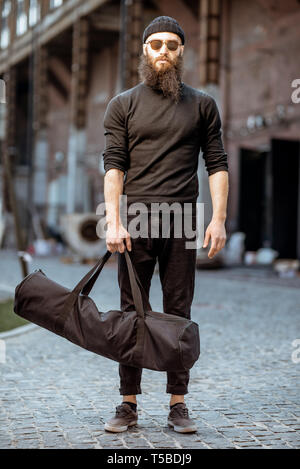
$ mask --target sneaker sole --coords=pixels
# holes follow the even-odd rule
[[[129,426],[130,427],[133,426],[137,424],[137,421],[134,421],[124,426],[116,426],[110,425],[107,423],[105,423],[104,428],[106,430],[112,432],[123,432],[127,430]]]
[[[168,425],[174,429],[174,431],[181,433],[188,433],[195,432],[197,431],[197,427],[194,425],[192,425],[188,427],[183,427],[177,426],[172,422],[169,419],[168,421]]]

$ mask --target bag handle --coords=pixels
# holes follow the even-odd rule
[[[95,274],[95,279],[91,286],[91,287],[86,294],[88,295],[90,292],[104,265],[110,257],[113,254],[109,251],[108,250],[105,254],[92,268],[79,282],[75,287],[74,286],[73,292],[79,294],[84,291],[86,286],[93,277]]]
[[[136,280],[142,295],[144,303],[144,311],[152,311],[152,307],[149,301],[148,296],[144,288],[136,271],[134,264],[131,262],[135,277]],[[146,303],[146,308],[145,306]]]
[[[134,277],[137,283],[142,295],[144,307],[147,311],[151,311],[153,309],[152,308],[147,295],[143,286],[136,271],[135,267],[130,258],[128,260],[126,258],[127,266],[128,269],[128,262],[132,265],[132,268],[134,272]],[[93,287],[101,271],[103,266],[98,268],[97,267],[93,273],[82,289],[82,294],[89,295],[89,294]],[[101,261],[100,261],[96,264],[98,265]]]
[[[63,308],[62,312],[57,319],[55,323],[55,329],[57,333],[62,333],[64,328],[65,323],[69,313],[81,292],[81,291],[90,292],[102,269],[104,265],[110,257],[112,253],[108,250],[106,253],[84,277],[79,282],[69,294]],[[139,317],[144,321],[144,309],[142,297],[137,281],[141,284],[140,280],[135,276],[137,275],[133,268],[130,256],[125,248],[125,257],[127,265],[133,298],[136,311]],[[151,307],[149,303],[150,309],[151,311]]]

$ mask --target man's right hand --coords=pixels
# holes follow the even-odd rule
[[[124,253],[125,247],[124,241],[125,239],[126,247],[130,252],[132,247],[131,244],[131,240],[130,235],[123,225],[121,224],[108,223],[107,227],[106,238],[106,243],[108,251],[112,253],[117,252]]]

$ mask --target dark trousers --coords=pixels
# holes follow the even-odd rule
[[[187,249],[185,245],[186,241],[192,241],[196,238],[187,238],[184,233],[180,238],[174,236],[174,213],[170,217],[170,237],[163,237],[161,228],[162,222],[162,216],[161,212],[154,221],[160,237],[151,237],[150,226],[150,213],[147,221],[150,235],[146,238],[142,237],[134,238],[131,235],[132,250],[128,252],[146,292],[147,298],[149,298],[150,285],[157,259],[159,267],[159,273],[163,295],[163,307],[164,313],[177,315],[191,319],[191,309],[194,293],[196,258],[196,249]],[[121,395],[132,395],[141,394],[141,384],[142,368],[138,368],[119,364],[120,386],[119,390]],[[121,295],[121,311],[127,311],[135,310],[129,279],[126,262],[124,254],[118,253],[118,279]],[[189,371],[180,371],[178,372],[167,372],[167,381],[166,392],[178,395],[188,394]],[[196,230],[196,219],[195,208],[193,208],[192,223],[192,229]],[[128,214],[128,223],[134,217]],[[130,232],[130,227],[126,229]]]

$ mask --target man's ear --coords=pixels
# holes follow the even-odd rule
[[[144,42],[143,47],[143,54],[146,55],[146,50],[147,46]]]
[[[179,55],[183,56],[184,50],[184,45],[182,45],[181,48],[181,54]]]

